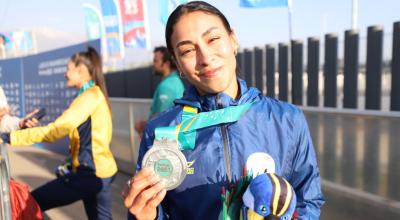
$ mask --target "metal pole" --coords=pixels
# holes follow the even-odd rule
[[[310,106],[318,106],[319,104],[319,83],[318,79],[319,73],[319,50],[320,46],[319,42],[319,38],[313,37],[309,37],[307,47],[308,47],[307,52],[307,73],[308,77],[307,98],[307,105]]]
[[[263,90],[264,90],[263,75],[264,77],[263,64],[263,51],[261,48],[257,47],[255,47],[254,50],[254,73],[253,77],[254,85],[260,90],[262,94],[265,94]]]
[[[353,30],[357,29],[358,17],[358,0],[352,0],[352,12],[351,29]]]
[[[288,16],[289,32],[289,43],[292,39],[292,0],[288,0]]]
[[[292,96],[292,103],[296,105],[302,105],[303,103],[302,99],[303,97],[303,46],[303,42],[300,40],[292,40],[291,49],[291,62],[292,84],[291,92]]]
[[[395,22],[393,25],[393,33],[392,56],[391,67],[392,75],[391,94],[391,100],[390,109],[393,111],[400,111],[400,87],[399,89],[400,81],[400,20],[399,22]]]
[[[381,89],[383,57],[383,26],[368,26],[367,45],[367,52],[366,75],[366,79],[365,102],[365,108],[372,110],[381,110]]]
[[[338,37],[336,33],[325,34],[325,43],[324,78],[324,107],[337,107],[337,73],[338,63],[337,65],[338,57]]]
[[[288,99],[288,45],[284,43],[279,43],[278,56],[279,58],[278,62],[279,74],[279,99],[283,101],[287,101]]]
[[[271,45],[266,45],[265,49],[266,51],[266,80],[267,96],[271,97],[275,97],[275,47]]]
[[[358,82],[359,62],[358,64],[359,56],[359,34],[357,30],[352,29],[345,31],[344,62],[344,78],[343,95],[344,93],[343,102],[343,108],[357,108],[358,104]]]

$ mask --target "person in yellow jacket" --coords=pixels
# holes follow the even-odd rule
[[[89,47],[87,51],[74,54],[70,59],[66,76],[67,86],[81,90],[69,107],[53,122],[45,126],[15,131],[1,134],[1,138],[5,142],[15,146],[28,145],[41,142],[52,142],[69,134],[72,168],[70,172],[53,180],[34,190],[32,194],[38,203],[42,211],[69,204],[82,199],[88,219],[112,219],[111,208],[111,185],[117,171],[117,166],[109,146],[112,138],[112,128],[111,111],[102,70],[101,59],[95,49]]]

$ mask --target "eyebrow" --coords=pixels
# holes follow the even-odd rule
[[[185,41],[178,42],[175,47],[177,48],[183,45],[188,44],[193,44],[193,42],[189,40],[183,40]],[[203,33],[202,36],[203,37],[207,35],[212,31],[216,29],[218,29],[218,27],[211,27]]]

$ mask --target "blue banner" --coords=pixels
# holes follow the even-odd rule
[[[111,57],[119,58],[123,58],[124,56],[123,33],[120,14],[118,2],[115,0],[100,0],[100,1],[105,29],[107,47],[108,55]]]
[[[283,7],[288,6],[288,0],[240,0],[240,7],[252,8],[267,7]]]

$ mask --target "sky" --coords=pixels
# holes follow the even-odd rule
[[[90,3],[100,8],[99,0],[0,0],[0,31],[14,31],[18,30],[35,31],[37,39],[38,51],[46,51],[86,41],[82,3]],[[241,48],[263,47],[267,44],[277,44],[281,42],[289,42],[288,11],[286,7],[276,8],[263,8],[251,9],[239,7],[239,0],[205,0],[218,8],[225,14],[238,37],[239,43]],[[339,41],[343,41],[344,31],[351,28],[351,20],[352,0],[293,0],[292,27],[293,39],[299,39],[306,43],[308,37],[318,37],[323,41],[324,33],[338,33]],[[392,40],[390,36],[394,22],[400,21],[400,0],[358,0],[358,27],[361,39],[365,38],[367,34],[367,27],[373,25],[382,25],[385,33],[384,44],[389,48]],[[164,36],[164,27],[159,21],[159,0],[147,0],[147,15],[152,47],[161,45],[165,45]],[[151,58],[151,51],[128,49],[126,55],[125,64],[149,62]],[[386,51],[384,56],[390,56],[390,52]]]

